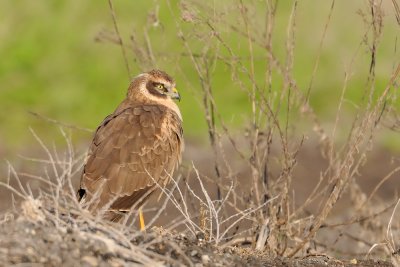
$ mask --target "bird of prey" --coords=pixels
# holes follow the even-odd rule
[[[118,221],[122,216],[123,212],[129,211],[132,207],[140,208],[143,204],[159,185],[165,187],[180,162],[184,145],[183,141],[182,118],[179,108],[173,100],[176,99],[180,100],[180,96],[175,86],[174,80],[167,74],[160,70],[151,70],[135,77],[128,88],[127,96],[120,104],[112,114],[106,117],[97,129],[89,149],[88,156],[85,164],[78,193],[78,198],[88,204],[90,212],[96,213],[101,209],[106,209],[104,216],[107,220]],[[144,230],[144,222],[142,212],[139,208],[140,227]]]

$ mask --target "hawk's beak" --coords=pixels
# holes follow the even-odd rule
[[[177,99],[179,102],[181,98],[179,93],[177,89],[175,88],[174,87],[171,94],[170,92],[170,97],[173,99]]]

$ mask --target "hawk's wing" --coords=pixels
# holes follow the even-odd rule
[[[88,198],[96,194],[100,197],[97,208],[103,206],[112,200],[115,200],[110,207],[114,209],[128,209],[155,187],[157,182],[163,185],[167,183],[180,160],[183,147],[181,120],[175,113],[163,106],[150,105],[144,106],[129,107],[116,114],[109,115],[97,129],[92,143],[89,150],[88,157],[81,180],[81,189],[85,190]]]

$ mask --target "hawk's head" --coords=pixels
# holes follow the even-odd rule
[[[143,97],[148,98],[155,101],[176,99],[180,100],[180,95],[175,87],[175,83],[173,79],[166,73],[160,70],[155,69],[141,74],[134,78],[128,91],[128,96],[139,97]]]

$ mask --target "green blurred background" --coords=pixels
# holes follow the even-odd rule
[[[5,155],[30,147],[34,139],[28,129],[33,128],[40,137],[50,141],[61,140],[56,128],[27,112],[32,111],[62,122],[94,130],[104,117],[109,114],[124,97],[129,82],[129,78],[120,47],[110,42],[96,41],[111,36],[114,31],[108,1],[31,1],[16,0],[0,2],[0,140],[0,154]],[[114,5],[120,31],[127,48],[132,77],[141,72],[141,68],[130,48],[130,35],[135,34],[138,43],[145,44],[148,37],[158,67],[165,70],[175,78],[183,98],[180,104],[184,118],[185,135],[189,138],[196,139],[206,135],[206,126],[203,114],[201,85],[193,65],[188,57],[182,55],[186,50],[178,35],[177,22],[185,34],[189,35],[199,26],[182,21],[180,10],[186,1],[149,1],[115,0]],[[360,14],[369,12],[368,1],[356,1],[338,0],[335,4],[321,52],[319,65],[311,93],[311,106],[327,121],[334,121],[346,71],[354,57],[354,65],[351,70],[344,110],[350,114],[356,110],[357,104],[362,98],[369,71],[370,55],[368,39],[372,34],[363,35],[369,29],[364,20],[369,18]],[[294,76],[300,88],[306,90],[310,82],[320,42],[331,6],[332,1],[304,0],[297,3],[294,60]],[[246,92],[231,90],[229,69],[223,63],[217,63],[212,73],[213,88],[219,112],[224,119],[235,128],[247,123],[246,115],[251,111]],[[377,51],[376,74],[376,89],[381,90],[389,80],[399,54],[396,47],[399,34],[399,26],[390,0],[382,4],[384,12],[383,30]],[[293,5],[293,1],[279,1],[273,38],[273,49],[279,60],[285,63],[287,27]],[[248,57],[247,40],[237,36],[222,25],[218,30],[238,56]],[[217,5],[231,23],[241,25],[234,11],[239,1],[221,1],[204,1],[210,6]],[[253,6],[255,29],[262,32],[266,6],[263,1],[248,1]],[[254,48],[256,74],[262,84],[266,59],[260,48]],[[72,131],[73,142],[90,139],[91,134],[83,131]],[[193,52],[200,53],[203,43],[195,40],[200,36],[194,36],[189,40]],[[383,142],[393,147],[393,140],[397,138],[395,134],[388,133]],[[194,8],[199,16],[213,15]],[[279,81],[274,85],[279,91]],[[159,19],[154,21],[153,14]]]

